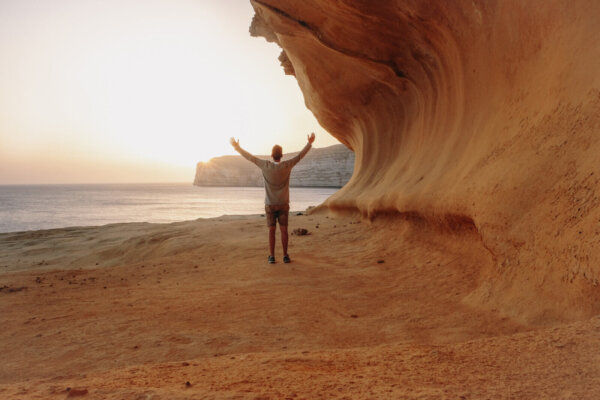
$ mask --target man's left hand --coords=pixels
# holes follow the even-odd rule
[[[239,139],[237,141],[232,137],[231,136],[230,141],[231,145],[237,150],[240,148]]]
[[[311,145],[314,142],[315,138],[315,133],[313,132],[314,133],[310,133],[312,134],[308,136],[308,141]]]

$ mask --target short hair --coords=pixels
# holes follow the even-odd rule
[[[274,145],[272,149],[272,156],[275,161],[279,161],[282,157],[282,147],[278,145]]]

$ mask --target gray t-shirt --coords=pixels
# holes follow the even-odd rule
[[[260,159],[240,148],[238,151],[243,157],[257,165],[262,171],[264,181],[264,185],[266,193],[265,202],[266,205],[282,205],[289,204],[289,181],[292,168],[304,157],[311,148],[311,144],[307,143],[300,153],[290,159],[278,163],[267,160]]]

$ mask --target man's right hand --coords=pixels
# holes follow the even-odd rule
[[[237,150],[240,148],[239,139],[237,141],[232,137],[231,136],[230,141],[231,145]]]
[[[311,145],[314,142],[315,138],[315,133],[313,132],[314,133],[310,133],[312,134],[308,136],[308,141]]]

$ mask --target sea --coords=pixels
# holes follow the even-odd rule
[[[113,223],[136,222],[166,223],[227,215],[247,215],[264,213],[264,187],[200,187],[185,183],[141,183],[139,184],[81,184],[49,185],[0,185],[0,232],[13,232],[79,226],[95,226]],[[333,188],[290,188],[290,211],[304,211],[310,206],[319,205],[339,189]]]

